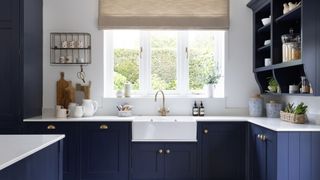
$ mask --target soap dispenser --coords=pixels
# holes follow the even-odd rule
[[[199,114],[199,109],[197,104],[195,100],[194,105],[192,109],[192,115],[194,116],[198,116]]]
[[[199,116],[204,116],[205,114],[205,109],[203,105],[203,102],[201,101],[199,109]]]

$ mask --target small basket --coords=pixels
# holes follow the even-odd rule
[[[280,111],[280,118],[281,120],[297,124],[303,124],[305,123],[307,119],[305,114],[298,115],[298,114],[283,112],[285,111]]]

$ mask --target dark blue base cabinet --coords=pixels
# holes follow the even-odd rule
[[[196,180],[196,143],[156,143],[147,142],[143,143],[137,142],[132,144],[132,153],[131,172],[132,180]]]
[[[25,133],[38,134],[65,134],[66,138],[64,139],[63,180],[129,180],[129,159],[131,135],[130,133],[131,129],[131,123],[106,123],[100,122],[102,123],[25,123]]]
[[[221,122],[215,122],[211,123],[198,123],[198,148],[199,178],[197,179],[204,180],[246,180],[246,168],[247,164],[246,157],[246,123],[229,122],[225,123]]]
[[[271,131],[256,125],[251,125],[250,132],[250,159],[251,164],[250,168],[251,176],[251,180],[320,180],[320,133],[314,132],[277,132]]]
[[[63,145],[61,141],[42,149],[38,152],[0,171],[0,180],[62,180],[62,157]]]
[[[64,123],[25,123],[26,133],[39,134],[65,134],[64,145],[63,174],[64,180],[320,180],[320,132],[276,132],[250,123],[240,122],[198,122],[198,142],[177,142],[173,143],[153,142],[131,142],[131,123],[103,123]]]

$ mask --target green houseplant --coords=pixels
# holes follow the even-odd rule
[[[309,107],[302,102],[296,106],[293,104],[288,103],[285,109],[283,109],[285,110],[280,112],[280,116],[282,120],[298,124],[302,124],[305,123],[306,119],[306,113]]]
[[[209,97],[213,97],[214,96],[214,92],[216,87],[216,85],[219,81],[221,77],[221,75],[216,73],[217,72],[213,72],[213,73],[209,75],[206,79],[206,83],[205,88],[207,92],[207,96]]]
[[[268,88],[269,92],[274,93],[276,93],[278,91],[278,87],[279,85],[277,81],[272,77],[267,78],[268,80]]]

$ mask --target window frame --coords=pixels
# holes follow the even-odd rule
[[[192,93],[189,87],[189,65],[188,52],[189,40],[188,36],[189,32],[188,30],[184,30],[180,31],[177,30],[177,42],[176,75],[177,83],[176,90],[163,90],[168,95],[185,97],[192,96],[199,96],[203,97],[205,93]],[[132,90],[132,96],[149,96],[154,95],[155,91],[152,90],[151,63],[151,47],[150,40],[151,36],[149,30],[140,30],[140,48],[142,48],[142,52],[139,59],[139,90]],[[113,74],[114,66],[114,58],[113,35],[113,31],[117,30],[106,30],[102,33],[104,33],[104,97],[114,97],[116,93],[116,90],[114,90],[114,72]],[[227,32],[223,30],[213,32],[218,35],[219,38],[215,38],[215,44],[218,44],[222,46],[215,46],[215,53],[218,64],[218,70],[223,80],[221,82],[225,82],[225,58],[226,48]],[[225,97],[225,89],[224,87],[222,95],[218,97]],[[226,85],[223,83],[223,87]]]

